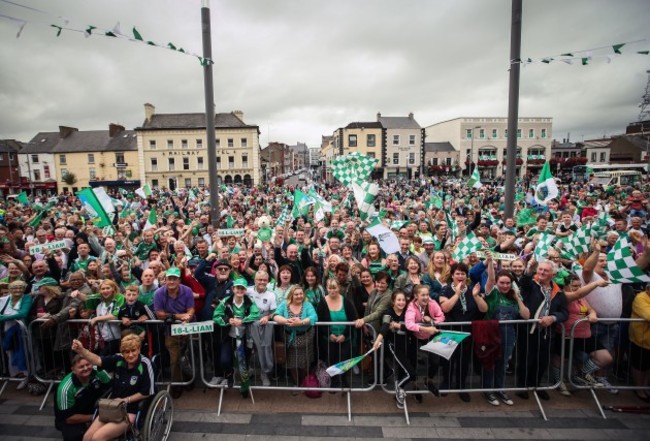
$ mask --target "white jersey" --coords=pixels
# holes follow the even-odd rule
[[[269,314],[269,313],[277,308],[276,297],[274,293],[268,289],[262,293],[258,292],[254,286],[247,288],[247,295],[255,302],[257,306],[260,311],[260,316],[262,317]]]

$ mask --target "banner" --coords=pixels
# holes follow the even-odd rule
[[[443,331],[436,335],[425,345],[420,348],[422,350],[434,353],[449,360],[460,343],[471,334],[471,333],[454,331]]]
[[[514,261],[519,257],[515,255],[507,253],[502,253],[492,252],[493,259],[496,260]],[[486,257],[485,252],[481,251],[478,251],[474,254],[480,259],[485,259]]]
[[[229,228],[225,229],[219,229],[217,234],[221,237],[230,236],[243,236],[245,233],[245,229],[241,228]]]
[[[171,325],[171,332],[172,336],[178,336],[195,334],[204,333],[212,333],[214,329],[214,322],[211,320],[208,321],[188,323],[174,324]]]
[[[44,244],[31,246],[29,249],[30,254],[42,254],[43,251],[50,250],[66,249],[67,245],[65,240],[61,240],[59,241],[55,241]]]

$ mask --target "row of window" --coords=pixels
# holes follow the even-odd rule
[[[376,134],[366,134],[366,147],[376,147]],[[354,134],[348,134],[348,147],[358,147],[358,135]],[[395,133],[392,137],[392,145],[400,145],[400,135]],[[416,135],[408,135],[408,145],[416,145]]]
[[[119,163],[123,164],[126,163],[124,153],[115,153],[115,163]],[[65,154],[59,154],[59,165],[67,165],[67,158]],[[95,164],[95,154],[90,152],[87,156],[87,160],[88,164]],[[32,155],[32,163],[39,163],[38,155]]]
[[[194,140],[194,147],[197,149],[203,149],[203,139],[198,138]],[[239,147],[244,148],[248,148],[248,138],[240,138]],[[186,149],[189,148],[189,141],[186,139],[180,139],[180,148]],[[172,149],[176,148],[173,138],[166,141],[167,145],[167,149]],[[157,140],[151,139],[149,142],[149,149],[157,149]],[[235,147],[234,142],[235,142],[234,138],[227,138],[226,143],[228,147],[233,148]],[[216,137],[216,147],[219,148],[221,144],[221,139]]]
[[[129,179],[133,177],[132,170],[128,169],[117,169],[117,180],[122,180]],[[89,180],[93,180],[97,179],[97,172],[95,167],[88,167],[88,174]],[[34,180],[39,181],[40,179],[40,170],[34,170]],[[65,177],[69,173],[68,169],[62,168],[61,173],[62,177]],[[46,173],[45,179],[48,179],[49,175],[49,170],[47,175]]]
[[[158,158],[150,158],[150,171],[155,172],[160,171],[159,166]],[[167,158],[167,171],[176,171],[176,158]],[[182,158],[179,170],[190,170],[190,158]],[[196,170],[206,170],[204,159],[203,157],[196,157],[197,161],[196,166]],[[248,155],[242,155],[241,160],[241,168],[249,168]],[[235,169],[235,156],[228,156],[228,169]],[[216,158],[217,169],[221,169],[221,156]]]
[[[15,154],[10,152],[9,155],[9,160],[12,161],[14,160]],[[4,152],[0,152],[0,161],[3,161],[4,159]]]
[[[591,155],[591,162],[607,162],[607,153],[605,152],[600,152],[599,157],[598,154],[598,152],[592,152]],[[600,159],[598,161],[598,156]]]
[[[474,130],[478,130],[478,139],[486,139],[486,130],[482,128],[475,129],[469,128],[471,129],[466,129],[465,139],[472,139],[473,134]],[[494,139],[499,138],[499,132],[497,128],[491,129],[491,134],[490,138]],[[528,138],[533,139],[536,137],[534,128],[528,128]],[[544,139],[547,138],[547,128],[541,128],[540,134],[540,138]],[[517,131],[517,138],[522,138],[522,130],[520,127]],[[506,128],[504,131],[504,138],[508,138],[508,131]]]
[[[410,165],[414,165],[415,163],[416,155],[414,152],[410,152],[409,154],[408,152],[408,164]],[[395,166],[400,164],[400,153],[393,153],[392,162]]]

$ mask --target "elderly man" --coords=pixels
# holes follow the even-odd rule
[[[550,259],[538,264],[531,259],[519,284],[524,303],[533,315],[531,318],[537,320],[533,325],[520,326],[516,347],[518,360],[516,382],[517,387],[535,388],[540,386],[543,378],[548,368],[550,351],[555,334],[551,326],[556,323],[562,323],[568,319],[567,303],[565,294],[552,280],[558,270],[555,265]],[[538,396],[544,400],[551,399],[546,391],[537,391]],[[521,399],[529,399],[528,391],[516,393]],[[533,274],[536,266],[536,273],[533,278]]]
[[[173,267],[166,271],[166,284],[157,290],[154,297],[154,309],[156,317],[160,320],[188,322],[193,320],[194,316],[194,300],[191,288],[181,284],[180,278],[181,274],[179,268]],[[187,340],[185,336],[173,336],[169,334],[165,336],[165,345],[169,353],[172,378],[172,382],[182,382],[182,372],[180,366],[180,358]],[[179,398],[182,394],[182,389],[177,386],[172,388],[172,398]]]
[[[247,294],[256,304],[260,312],[260,318],[251,324],[249,331],[254,343],[260,364],[261,368],[260,374],[263,386],[270,386],[270,381],[269,376],[272,372],[274,367],[273,348],[273,327],[267,324],[277,307],[274,291],[268,290],[269,274],[263,271],[258,271],[255,275],[254,287],[247,287]]]
[[[292,273],[291,280],[291,284],[296,284],[301,282],[303,275],[304,269],[314,265],[310,255],[309,251],[306,246],[299,255],[299,247],[295,244],[288,245],[286,249],[286,257],[282,255],[281,245],[282,243],[282,238],[276,235],[275,239],[274,256],[276,262],[278,266],[287,265],[291,268]]]

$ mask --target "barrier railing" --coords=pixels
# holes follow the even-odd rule
[[[540,328],[537,320],[509,320],[500,322],[496,328],[483,328],[481,332],[498,332],[501,338],[499,346],[482,343],[485,355],[479,358],[475,354],[472,334],[461,342],[448,360],[443,357],[418,349],[429,341],[420,341],[411,334],[405,332],[393,333],[385,339],[382,352],[384,362],[380,364],[380,380],[384,391],[391,394],[404,393],[404,397],[415,396],[419,400],[432,390],[442,396],[452,393],[460,395],[461,399],[470,400],[470,393],[522,392],[528,394],[532,392],[543,418],[548,420],[537,391],[553,390],[559,386],[562,367],[554,373],[551,365],[552,341],[557,338],[564,344],[564,329],[558,335],[554,327]],[[471,322],[444,322],[435,325],[440,331],[452,331],[471,332]],[[407,399],[403,400],[405,420],[410,424]],[[501,357],[492,351],[501,347]]]
[[[606,419],[604,411],[596,392],[606,390],[615,395],[620,390],[637,391],[641,390],[650,391],[648,386],[635,384],[635,365],[641,365],[650,366],[650,359],[644,359],[643,352],[636,349],[628,337],[628,329],[631,323],[648,323],[641,318],[599,319],[592,323],[586,317],[577,321],[572,325],[569,337],[567,352],[563,354],[567,359],[566,376],[571,387],[577,390],[589,390],[602,417]],[[576,338],[576,332],[585,325],[590,327],[590,337],[582,338]],[[604,378],[607,384],[602,384]]]
[[[376,351],[359,365],[348,372],[331,378],[329,385],[308,385],[304,380],[309,374],[319,370],[318,378],[324,382],[330,378],[323,370],[334,364],[361,354],[368,347],[367,342],[376,339],[376,331],[369,325],[364,330],[354,328],[354,322],[318,322],[303,333],[297,334],[289,328],[270,321],[264,326],[248,324],[243,335],[235,335],[227,329],[216,326],[212,333],[199,334],[201,350],[199,360],[200,377],[207,388],[220,389],[217,412],[221,414],[225,389],[232,388],[248,394],[254,404],[254,390],[288,391],[294,394],[303,393],[312,394],[341,392],[346,394],[349,420],[352,414],[351,393],[371,391],[377,385],[373,367],[378,365]],[[330,336],[342,333],[346,336],[345,341],[338,343]]]
[[[2,345],[0,352],[0,382],[2,382],[0,389],[0,397],[3,394],[8,384],[12,382],[22,383],[28,381],[29,373],[32,365],[29,348],[30,346],[27,326],[20,320],[9,323],[7,322],[0,323],[0,342]]]

